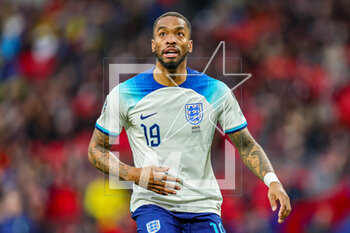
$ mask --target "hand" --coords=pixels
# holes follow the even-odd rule
[[[280,209],[278,215],[278,221],[279,223],[283,223],[284,221],[290,213],[291,211],[291,207],[290,200],[287,194],[282,186],[279,182],[272,182],[269,189],[268,193],[268,197],[271,207],[273,211],[276,211],[277,207],[277,200],[279,201],[280,205]]]
[[[167,171],[169,170],[169,168],[161,167],[157,167],[151,166],[153,167],[133,168],[132,175],[133,179],[132,180],[138,185],[159,194],[165,195],[172,194],[176,194],[176,191],[172,190],[173,189],[181,190],[180,189],[180,187],[174,183],[164,182],[167,181],[172,181],[179,182],[181,181],[177,178],[163,174]]]

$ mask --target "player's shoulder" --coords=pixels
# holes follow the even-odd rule
[[[151,84],[150,80],[153,79],[153,73],[154,67],[152,68],[142,72],[127,80],[120,84],[121,88],[126,89],[143,87],[148,86]]]
[[[228,87],[225,83],[206,74],[193,69],[187,68],[188,73],[191,80],[191,84],[192,84],[195,86],[200,86],[208,88],[212,90],[220,91],[219,90],[225,91],[229,88]]]
[[[137,91],[138,92],[144,90],[142,89],[152,88],[152,86],[153,82],[150,82],[152,77],[153,77],[153,69],[155,68],[152,68],[138,74],[127,80],[116,85],[111,91],[111,93],[128,93]]]

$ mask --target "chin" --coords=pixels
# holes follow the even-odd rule
[[[169,70],[174,71],[176,70],[179,64],[175,62],[168,62],[162,65],[164,66],[164,67]]]
[[[155,52],[155,55],[160,63],[161,63],[163,67],[170,71],[175,71],[181,63],[185,60],[186,56],[179,56],[172,58],[168,58],[164,56],[159,57]]]

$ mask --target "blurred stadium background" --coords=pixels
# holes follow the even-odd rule
[[[244,167],[242,195],[225,196],[222,208],[224,225],[228,232],[248,233],[279,232],[291,233],[300,232],[320,233],[329,232],[350,232],[350,155],[350,0],[294,0],[288,1],[270,0],[258,1],[200,0],[196,1],[157,0],[109,1],[87,0],[70,1],[66,0],[0,0],[0,213],[0,233],[75,233],[86,232],[121,233],[136,232],[136,226],[130,216],[128,195],[105,196],[103,175],[88,162],[87,148],[94,126],[103,104],[103,57],[151,57],[150,42],[152,24],[159,15],[167,11],[178,11],[189,18],[193,27],[194,52],[190,57],[210,57],[220,41],[226,41],[227,56],[241,57],[243,61],[243,72],[249,72],[254,75],[242,88],[243,109],[248,121],[250,130],[265,149],[292,200],[292,213],[284,224],[278,225],[276,216],[270,209],[266,196],[267,188]],[[127,157],[124,161],[131,162],[131,156],[125,134],[121,134],[121,144],[115,148]]]

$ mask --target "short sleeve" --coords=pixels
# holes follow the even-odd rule
[[[223,94],[223,98],[222,106],[221,110],[219,114],[218,120],[223,129],[226,134],[234,133],[243,129],[247,126],[247,122],[242,112],[238,103],[231,90],[226,86],[225,91],[227,92]]]
[[[125,109],[123,106],[123,101],[120,97],[120,93],[119,90],[120,86],[119,85],[112,89],[112,90],[107,96],[101,112],[101,114],[96,123],[96,128],[100,131],[107,135],[112,136],[118,136],[122,130],[123,126],[125,125],[126,119]]]

